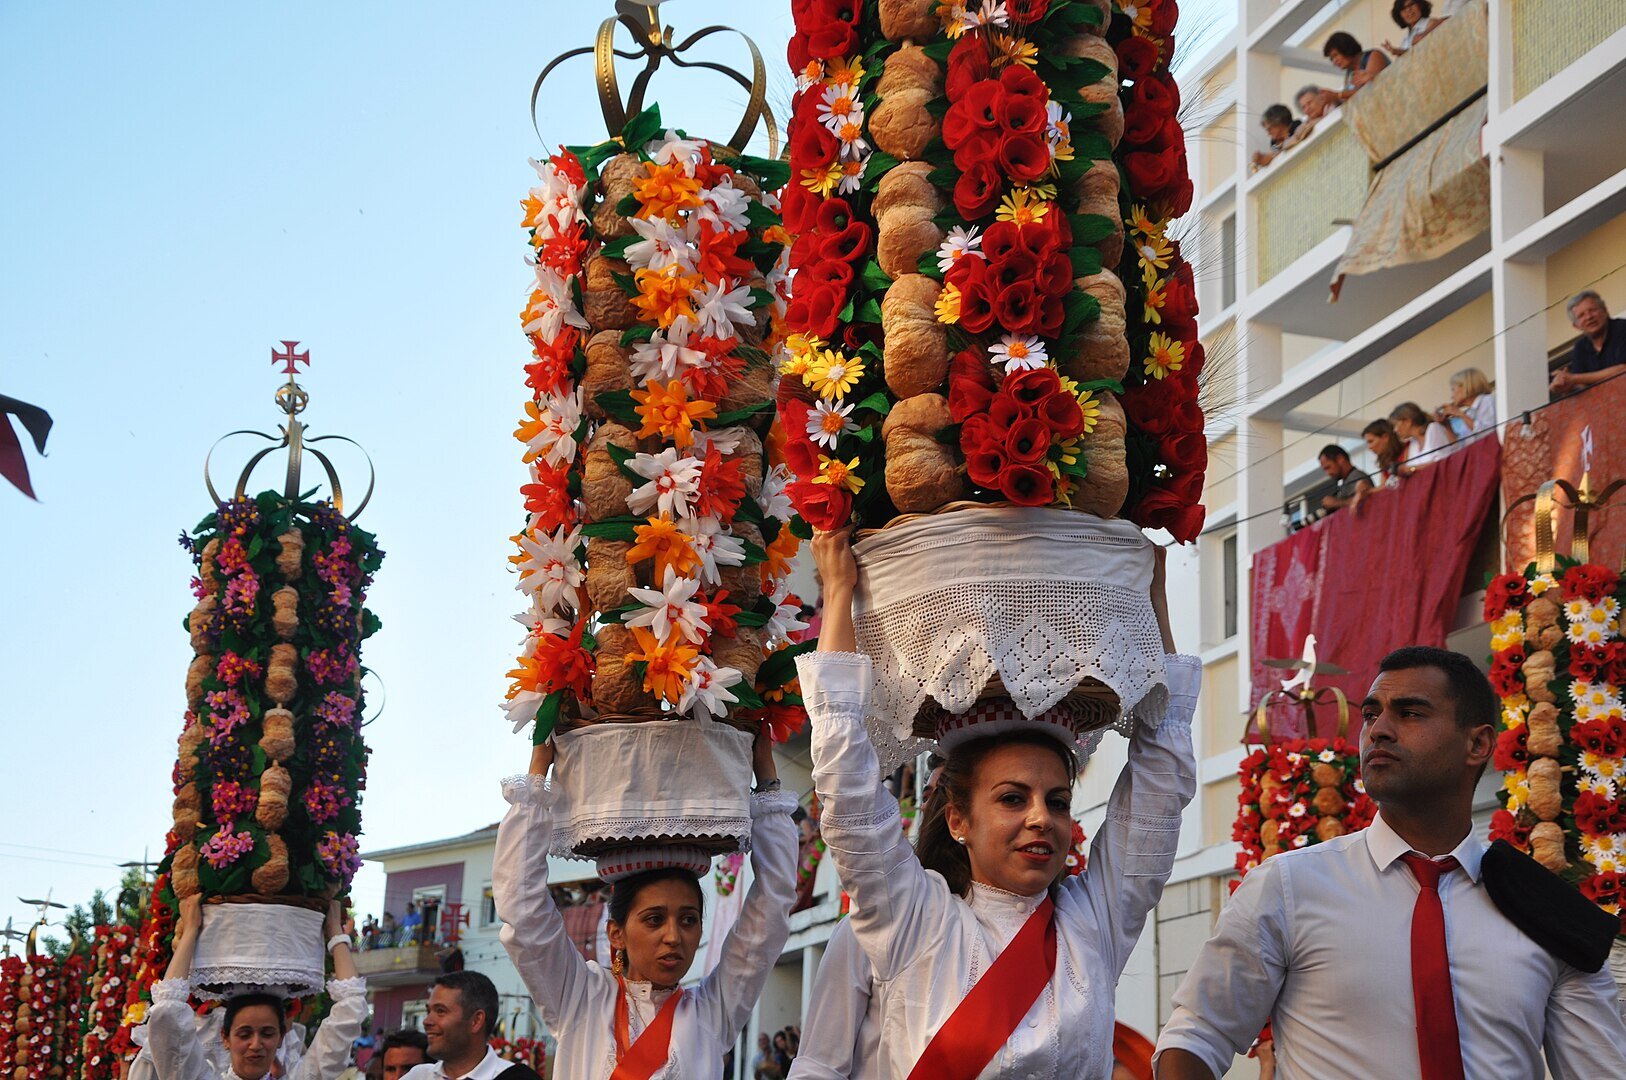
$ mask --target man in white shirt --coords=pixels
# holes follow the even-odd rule
[[[440,975],[432,985],[423,1025],[433,1063],[418,1065],[405,1074],[409,1080],[541,1080],[529,1067],[504,1061],[488,1044],[495,1030],[499,1001],[494,984],[483,974],[470,971],[458,971]]]
[[[1498,704],[1488,682],[1466,656],[1416,645],[1388,655],[1362,706],[1361,761],[1365,787],[1381,810],[1369,829],[1272,857],[1245,877],[1173,998],[1175,1009],[1157,1044],[1158,1080],[1210,1080],[1223,1075],[1268,1019],[1273,1020],[1278,1080],[1468,1077],[1477,1080],[1543,1080],[1545,1060],[1558,1078],[1626,1077],[1626,1036],[1607,969],[1586,973],[1543,949],[1523,927],[1548,940],[1552,935],[1527,920],[1515,925],[1492,900],[1482,874],[1483,844],[1470,833],[1475,783],[1492,755]]]

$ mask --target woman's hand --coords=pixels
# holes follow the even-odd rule
[[[759,730],[753,744],[753,769],[757,787],[760,791],[778,779],[772,740],[764,724]]]
[[[1162,638],[1164,649],[1167,654],[1175,653],[1176,649],[1169,615],[1166,592],[1166,549],[1159,545],[1153,544],[1154,565],[1150,593],[1150,598]]]
[[[555,759],[555,749],[551,738],[542,744],[533,746],[528,771],[531,775],[545,775]]]
[[[194,894],[179,900],[179,917],[177,925],[177,936],[188,941],[195,941],[201,931],[201,908],[202,898],[201,894]]]
[[[815,531],[811,544],[823,594],[827,598],[839,592],[850,596],[856,585],[857,577],[856,564],[852,553],[849,530],[842,529],[832,532]]]

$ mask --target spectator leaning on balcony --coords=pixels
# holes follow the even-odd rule
[[[1568,300],[1567,308],[1572,325],[1581,335],[1575,343],[1568,368],[1554,373],[1551,382],[1551,392],[1556,395],[1584,388],[1622,373],[1619,369],[1626,361],[1626,319],[1611,319],[1605,303],[1597,292],[1587,290]]]
[[[1255,169],[1267,166],[1283,151],[1301,141],[1304,122],[1294,118],[1290,109],[1284,104],[1274,104],[1264,111],[1261,124],[1271,142],[1269,152],[1257,152],[1252,156]]]
[[[1399,479],[1401,466],[1405,456],[1406,446],[1388,420],[1379,419],[1371,422],[1364,428],[1362,434],[1368,448],[1375,456],[1380,470],[1380,486],[1388,486]]]
[[[1443,22],[1442,18],[1432,18],[1433,5],[1429,0],[1395,0],[1390,15],[1404,33],[1398,45],[1385,40],[1382,47],[1396,58],[1408,51],[1419,41]]]
[[[1332,512],[1356,504],[1359,498],[1374,489],[1369,474],[1355,468],[1347,451],[1337,444],[1329,444],[1319,453],[1319,462],[1323,472],[1336,482],[1333,491],[1323,497],[1321,504],[1323,511]]]
[[[1325,96],[1329,92],[1326,88],[1312,84],[1301,87],[1294,99],[1305,116],[1294,142],[1304,141],[1317,122],[1325,116],[1329,109]]]
[[[1340,31],[1331,35],[1325,43],[1323,52],[1333,65],[1344,73],[1344,86],[1340,91],[1323,90],[1323,97],[1328,107],[1334,107],[1346,101],[1375,78],[1390,62],[1379,50],[1364,50],[1358,40],[1349,33]]]
[[[1462,442],[1495,427],[1497,417],[1491,383],[1481,369],[1469,367],[1454,374],[1450,380],[1451,401],[1436,411],[1436,419],[1449,427],[1453,442]]]
[[[1433,420],[1415,402],[1404,402],[1391,412],[1389,420],[1397,435],[1405,441],[1406,451],[1402,457],[1401,474],[1408,475],[1418,467],[1429,464],[1438,459],[1439,452],[1452,444],[1450,431],[1445,425]]]

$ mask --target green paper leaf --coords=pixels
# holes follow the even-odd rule
[[[951,104],[944,96],[933,96],[926,101],[926,109],[932,117],[940,119],[949,111]]]
[[[1078,390],[1095,392],[1105,390],[1120,395],[1124,393],[1124,386],[1120,380],[1110,379],[1098,379],[1078,384]]]
[[[635,233],[606,242],[600,250],[600,254],[608,258],[625,260],[628,249],[642,239]]]
[[[642,422],[636,410],[636,404],[629,390],[604,391],[594,396],[594,402],[605,413],[623,424],[629,424],[635,427],[642,427]]]
[[[917,272],[941,283],[944,279],[944,274],[939,265],[936,251],[927,251],[921,255],[917,262]]]
[[[587,538],[596,538],[630,542],[636,539],[635,527],[648,523],[642,519],[627,517],[618,517],[599,522],[590,523],[582,526],[582,535]]]
[[[636,455],[635,451],[610,443],[606,443],[605,448],[610,458],[617,466],[619,471],[637,487],[647,482],[647,478],[639,474],[630,467],[630,463]]]
[[[880,306],[876,299],[872,297],[867,299],[855,314],[854,321],[861,323],[879,323],[883,320]]]
[[[811,651],[817,646],[816,640],[809,640],[791,646],[775,653],[764,661],[757,674],[757,684],[768,690],[776,689],[793,680],[796,676],[795,658]]]
[[[926,56],[940,64],[946,63],[956,44],[954,41],[945,38],[936,40],[925,46],[923,50]]]
[[[760,186],[766,190],[776,190],[789,182],[791,172],[789,162],[752,155],[742,154],[738,156],[738,167],[751,174],[758,179]]]
[[[726,689],[738,699],[738,704],[730,709],[731,714],[735,714],[739,711],[761,709],[765,708],[766,704],[753,688],[742,679]]]
[[[743,627],[757,628],[765,626],[772,614],[753,611],[746,611],[739,614],[735,617],[736,624]]]
[[[635,281],[634,275],[612,271],[612,277],[616,285],[629,297],[636,297],[640,294]]]
[[[742,540],[745,558],[743,565],[747,566],[765,563],[769,557],[764,549],[748,540]]]
[[[624,330],[619,343],[622,348],[628,348],[636,344],[649,341],[652,337],[655,330],[654,326],[647,324],[638,324]]]
[[[927,178],[929,182],[941,190],[947,192],[952,191],[960,178],[962,172],[952,165],[936,167],[930,171]]]
[[[564,691],[554,691],[546,696],[536,712],[532,740],[534,745],[543,745],[551,735],[559,718],[564,699]]]
[[[1061,337],[1067,338],[1073,335],[1086,323],[1100,317],[1100,303],[1096,297],[1084,291],[1076,289],[1067,295],[1064,301],[1065,315]]]
[[[871,259],[866,261],[860,279],[865,288],[873,291],[882,292],[886,291],[892,283],[891,277],[882,269],[877,260]]]
[[[1075,245],[1087,245],[1094,244],[1114,234],[1122,224],[1103,215],[1095,214],[1073,214],[1068,219]]]
[[[812,539],[813,532],[811,525],[798,514],[790,520],[789,527],[793,535],[804,541]]]
[[[854,310],[854,299],[850,296],[846,303],[838,314],[838,321],[844,323],[849,323],[853,320]]]
[[[629,151],[639,153],[643,151],[647,143],[660,136],[664,128],[658,104],[653,104],[627,121],[620,134],[622,142]]]
[[[620,199],[614,208],[616,213],[622,217],[627,218],[635,217],[641,208],[641,203],[634,194],[628,194]]]
[[[748,222],[753,231],[760,231],[773,225],[782,223],[781,215],[764,204],[755,200],[748,200],[747,205],[747,214]]]
[[[876,391],[857,403],[855,410],[870,410],[884,416],[888,414],[893,403],[892,399],[886,391]]]
[[[855,439],[862,443],[867,444],[872,442],[875,434],[878,429],[878,425],[868,425],[859,427],[858,429],[850,433],[848,437]]]
[[[1072,139],[1075,155],[1090,160],[1109,160],[1112,156],[1113,146],[1105,135],[1097,130],[1074,131]]]
[[[876,182],[888,171],[900,164],[896,158],[882,151],[876,150],[871,154],[861,181],[866,185]]]
[[[769,410],[773,407],[773,401],[769,400],[718,415],[708,426],[713,429],[735,425],[756,415]]]
[[[1069,254],[1074,278],[1087,277],[1101,272],[1103,268],[1103,261],[1100,251],[1093,247],[1081,246],[1071,248]]]
[[[750,290],[751,303],[749,306],[753,309],[759,309],[773,305],[777,299],[774,293],[764,288],[756,287]]]

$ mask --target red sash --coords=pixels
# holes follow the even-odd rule
[[[931,1040],[909,1075],[909,1080],[974,1080],[1011,1036],[1054,974],[1056,963],[1056,933],[1053,904],[1048,896],[1033,912],[1000,956],[976,983]]]
[[[684,992],[680,988],[664,1003],[648,1028],[630,1045],[628,994],[624,980],[617,976],[618,988],[614,1029],[617,1065],[609,1080],[647,1080],[668,1061],[670,1041],[676,1008]]]

